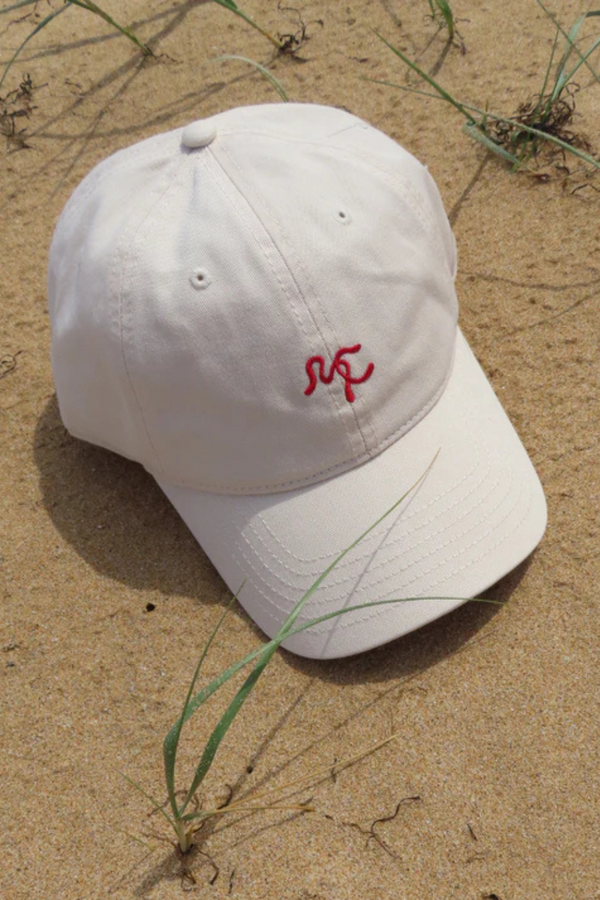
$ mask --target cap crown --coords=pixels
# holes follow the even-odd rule
[[[205,491],[240,494],[283,491],[325,479],[375,456],[419,421],[437,401],[449,374],[456,335],[455,242],[435,184],[426,169],[399,145],[368,124],[341,110],[305,104],[273,104],[231,110],[209,119],[217,134],[206,146],[187,146],[181,128],[123,149],[95,168],[76,189],[57,225],[50,252],[49,281],[53,368],[62,418],[72,434],[137,460],[160,479]]]

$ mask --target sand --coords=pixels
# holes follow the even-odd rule
[[[274,60],[267,40],[215,4],[130,0],[105,6],[151,43],[159,57],[142,65],[136,48],[89,13],[72,7],[30,42],[0,92],[4,98],[29,73],[34,89],[30,114],[14,121],[26,133],[7,141],[0,162],[2,324],[0,334],[0,425],[1,721],[0,894],[4,900],[127,898],[219,897],[300,900],[430,900],[596,900],[600,897],[599,454],[599,181],[579,172],[542,168],[543,178],[511,173],[461,132],[459,115],[446,105],[367,82],[363,76],[403,82],[406,70],[370,30],[379,29],[463,98],[510,113],[540,84],[554,33],[534,0],[453,4],[466,49],[447,48],[422,2],[307,2],[300,5],[308,39],[297,55]],[[264,79],[241,63],[209,61],[224,52],[267,62],[293,99],[345,106],[390,134],[428,165],[441,191],[458,240],[461,325],[538,469],[549,503],[549,531],[535,554],[490,593],[505,602],[500,608],[471,603],[412,635],[354,659],[318,663],[280,652],[233,727],[206,782],[204,803],[283,783],[358,752],[395,731],[395,740],[347,770],[299,794],[315,812],[274,811],[218,820],[185,863],[174,851],[167,825],[121,776],[126,773],[163,801],[161,741],[180,708],[196,659],[230,594],[152,479],[137,465],[69,437],[59,419],[50,366],[45,271],[53,224],[72,189],[94,164],[122,146],[230,107],[279,99]],[[258,645],[261,635],[242,611],[230,615],[206,666],[207,677]],[[582,77],[575,125],[600,149],[598,92]],[[51,7],[40,1],[36,19],[0,19],[1,64]],[[297,32],[297,15],[268,3],[248,0],[248,10],[274,32]],[[182,785],[208,733],[211,717],[194,720],[180,752]],[[561,20],[569,26],[584,7],[562,2]]]

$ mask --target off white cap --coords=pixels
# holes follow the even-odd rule
[[[246,580],[238,600],[267,635],[273,636],[302,595],[337,555],[410,488],[440,451],[428,475],[400,506],[346,556],[305,607],[296,625],[343,607],[400,597],[440,598],[377,606],[339,616],[296,634],[283,645],[302,656],[329,658],[355,654],[407,633],[482,592],[523,560],[539,542],[546,524],[545,497],[531,462],[457,326],[455,241],[432,177],[414,157],[372,126],[339,109],[303,104],[275,104],[235,109],[152,138],[117,153],[96,167],[75,190],[57,225],[50,252],[48,289],[52,332],[52,363],[62,418],[71,434],[141,462],[169,497],[233,592]]]

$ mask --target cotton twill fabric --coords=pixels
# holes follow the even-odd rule
[[[189,150],[179,129],[118,152],[93,170],[76,190],[58,222],[50,253],[49,292],[53,332],[53,366],[62,417],[72,434],[140,461],[152,474],[173,484],[234,495],[277,492],[324,480],[376,455],[410,429],[435,402],[449,374],[457,319],[455,242],[435,183],[425,167],[390,138],[343,111],[303,104],[274,105],[226,112],[211,118],[217,135],[209,146]],[[359,344],[362,349],[347,362],[357,376],[373,363],[373,376],[355,390],[355,402],[349,403],[340,377],[306,397],[306,361],[317,354],[329,365],[341,349]]]

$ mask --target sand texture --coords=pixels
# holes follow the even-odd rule
[[[307,39],[296,55],[275,58],[268,40],[215,3],[174,0],[106,0],[105,7],[153,46],[157,58],[144,62],[135,46],[87,11],[70,7],[29,43],[0,90],[3,99],[29,74],[33,97],[7,98],[1,130],[9,132],[11,110],[16,133],[2,138],[0,161],[0,450],[1,897],[5,900],[171,900],[182,895],[247,900],[598,900],[600,894],[599,417],[600,180],[569,159],[543,162],[535,174],[514,173],[461,132],[461,116],[443,103],[371,83],[364,76],[406,83],[406,68],[373,34],[378,29],[462,98],[510,114],[540,86],[555,33],[535,0],[453,4],[465,50],[449,45],[429,17],[426,0],[304,1],[299,7]],[[280,99],[261,75],[242,63],[210,61],[225,52],[267,63],[293,99],[346,107],[388,133],[428,165],[438,185],[458,239],[460,323],[539,471],[549,505],[549,528],[537,552],[490,593],[506,602],[499,608],[471,602],[424,629],[370,653],[337,662],[312,662],[279,652],[232,728],[201,793],[204,804],[278,785],[351,755],[394,732],[396,739],[352,767],[298,794],[315,812],[276,810],[221,818],[211,826],[186,862],[176,854],[167,824],[121,776],[126,773],[163,801],[161,740],[178,713],[196,661],[230,594],[155,482],[139,465],[72,438],[61,424],[52,379],[45,276],[48,249],[55,221],[72,190],[93,165],[122,146],[235,106]],[[242,611],[229,616],[205,667],[208,678],[258,645],[262,636]],[[24,38],[61,0],[41,1],[0,18],[0,55],[3,66]],[[600,87],[582,72],[573,127],[600,152]],[[194,720],[183,742],[179,769],[183,786],[222,701]],[[297,33],[299,15],[265,0],[248,0],[248,12],[275,33]],[[563,1],[559,17],[568,28],[585,6]]]

